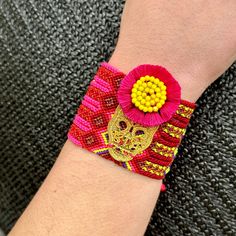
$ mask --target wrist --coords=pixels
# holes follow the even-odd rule
[[[175,78],[179,83],[181,87],[182,95],[182,99],[185,99],[189,101],[194,102],[198,99],[211,82],[211,81],[203,75],[207,74],[200,70],[198,65],[191,66],[187,68],[176,61],[174,64],[171,60],[168,60],[161,56],[156,55],[148,50],[139,50],[135,51],[125,50],[119,50],[117,47],[109,61],[109,63],[121,71],[127,73],[135,67],[141,64],[151,64],[164,66]]]

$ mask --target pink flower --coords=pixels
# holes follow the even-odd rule
[[[179,107],[181,96],[181,88],[179,84],[168,71],[164,68],[160,66],[154,65],[145,64],[137,67],[130,71],[124,78],[121,82],[120,86],[118,90],[118,100],[121,107],[125,115],[131,120],[144,126],[157,126],[169,120]],[[157,112],[146,112],[136,106],[144,107],[138,103],[140,102],[135,103],[139,105],[135,105],[133,100],[131,96],[133,89],[134,84],[141,78],[146,76],[150,76],[163,82],[166,88],[166,96],[165,101]],[[149,100],[151,95],[148,94]],[[136,88],[135,91],[136,94]],[[132,95],[133,96],[137,95]]]

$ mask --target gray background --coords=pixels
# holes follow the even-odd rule
[[[118,35],[120,18],[124,1],[114,0],[87,0],[81,1],[46,0],[42,1],[0,0],[0,226],[5,232],[9,231],[39,187],[52,166],[66,138],[66,134],[80,101],[100,62],[108,59],[112,52]],[[234,64],[229,70],[206,91],[200,99],[187,133],[171,172],[166,179],[167,191],[161,195],[145,235],[236,235],[236,188],[235,157],[236,153],[235,142],[236,133],[235,129],[236,67]]]

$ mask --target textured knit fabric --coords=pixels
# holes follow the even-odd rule
[[[9,231],[29,202],[50,170],[66,139],[66,135],[78,106],[100,62],[109,59],[115,44],[118,34],[123,1],[117,0],[47,0],[43,1],[29,0],[0,0],[0,226],[5,232]],[[167,176],[166,181],[167,191],[161,195],[145,235],[198,235],[236,235],[236,229],[236,145],[235,141],[236,137],[235,125],[236,121],[236,65],[233,65],[227,72],[208,89],[198,101],[198,105],[171,171]]]

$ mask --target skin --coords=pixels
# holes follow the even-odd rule
[[[113,163],[77,147],[67,140],[55,164],[41,187],[25,211],[9,234],[10,236],[58,235],[94,235],[99,236],[122,235],[133,236],[143,235],[150,218],[160,191],[161,181],[154,180],[128,171],[118,167]],[[236,58],[236,0],[225,1],[195,0],[172,1],[152,0],[127,0],[124,8],[119,39],[115,50],[109,62],[126,73],[134,67],[142,63],[158,64],[167,68],[179,82],[182,88],[182,98],[192,101],[196,101],[205,89],[233,63]]]

